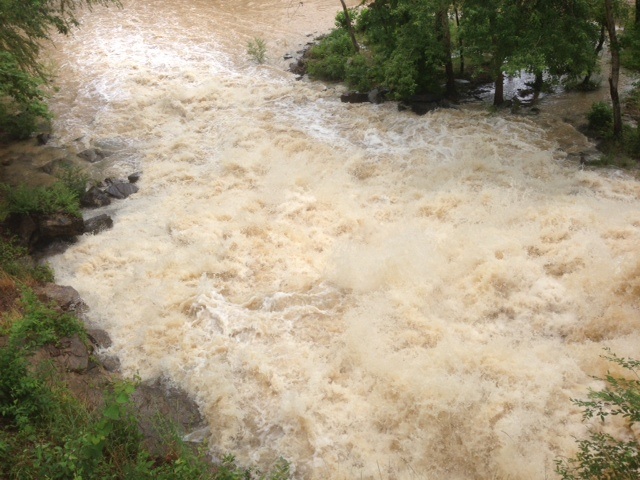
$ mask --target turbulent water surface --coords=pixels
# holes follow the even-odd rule
[[[640,183],[619,173],[583,171],[558,146],[582,148],[587,142],[561,121],[548,131],[525,119],[464,110],[437,111],[422,117],[397,112],[394,105],[346,105],[339,102],[340,87],[298,80],[283,71],[283,54],[301,49],[308,36],[329,29],[341,4],[332,0],[191,0],[126,0],[122,10],[95,8],[72,37],[59,39],[49,55],[61,89],[52,100],[60,143],[79,140],[127,147],[111,170],[123,175],[142,168],[141,191],[117,206],[113,230],[86,238],[52,261],[60,283],[76,286],[91,307],[91,319],[110,332],[125,374],[168,378],[194,395],[211,427],[210,447],[214,456],[233,451],[241,462],[268,468],[280,455],[290,461],[298,479],[553,479],[554,458],[575,452],[575,440],[587,430],[570,398],[581,397],[609,367],[600,356],[605,346],[622,355],[638,355],[640,318]],[[245,54],[247,40],[257,36],[267,40],[269,62],[255,66]]]

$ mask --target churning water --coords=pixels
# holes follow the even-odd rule
[[[85,238],[52,261],[59,282],[77,287],[91,308],[90,317],[110,333],[125,373],[148,379],[164,375],[194,396],[211,426],[212,453],[234,452],[240,460],[268,467],[279,455],[289,459],[299,479],[552,479],[554,457],[574,453],[575,438],[587,430],[570,398],[583,397],[609,365],[599,357],[607,346],[620,355],[637,356],[640,336],[640,183],[621,174],[581,170],[558,149],[561,127],[549,133],[527,120],[462,110],[438,111],[422,117],[397,112],[394,105],[346,105],[338,102],[339,87],[301,81],[281,71],[283,53],[298,50],[310,34],[329,29],[340,6],[338,1],[127,0],[123,9],[97,9],[83,20],[83,28],[51,50],[61,89],[52,101],[62,142],[82,138],[126,144],[130,157],[111,167],[124,174],[142,168],[141,192],[119,204],[113,230]],[[257,36],[267,40],[269,63],[258,68],[245,55],[247,41]],[[586,141],[574,132],[561,137],[569,146]]]

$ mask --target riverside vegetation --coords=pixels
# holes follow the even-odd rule
[[[208,460],[204,448],[196,449],[184,443],[174,426],[165,424],[159,425],[166,454],[159,456],[149,450],[140,431],[138,414],[131,399],[137,387],[135,381],[118,379],[92,387],[101,389],[102,402],[98,405],[80,397],[68,384],[66,374],[48,356],[39,354],[49,345],[57,346],[74,335],[86,344],[88,340],[86,326],[74,315],[60,310],[56,305],[44,303],[34,292],[42,284],[53,281],[53,272],[46,266],[36,264],[29,258],[26,249],[13,242],[6,231],[0,237],[0,378],[0,479],[140,479],[283,480],[289,477],[289,464],[281,459],[269,473],[263,473],[255,469],[238,466],[231,455],[225,456],[221,463],[214,465]],[[25,188],[22,194],[13,196],[5,209],[10,211],[49,208],[79,211],[77,197],[67,192],[62,197],[77,201],[73,206],[59,202],[55,196],[68,187],[62,184],[50,194],[30,192]]]
[[[627,1],[609,0],[550,1],[538,0],[523,5],[512,0],[502,0],[494,2],[425,0],[418,2],[407,0],[374,0],[336,15],[336,27],[307,53],[307,71],[313,78],[345,82],[350,88],[363,92],[375,89],[387,91],[390,98],[404,100],[416,95],[443,95],[454,101],[461,95],[459,78],[474,83],[494,83],[494,108],[510,103],[504,97],[503,83],[506,75],[530,74],[536,79],[529,84],[536,100],[537,93],[559,84],[567,91],[599,88],[592,80],[593,73],[597,72],[607,38],[612,65],[609,78],[611,100],[606,107],[595,105],[589,120],[589,134],[597,138],[604,155],[602,163],[636,167],[640,156],[640,136],[638,102],[640,86],[636,84],[626,104],[621,104],[618,83],[620,64],[633,71],[640,70],[640,20],[637,1],[635,14]],[[623,124],[624,109],[636,123]],[[616,32],[622,26],[622,34]]]

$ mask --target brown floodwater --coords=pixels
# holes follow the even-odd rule
[[[560,108],[560,100],[546,99],[540,117],[493,115],[478,109],[440,110],[421,117],[397,111],[395,105],[347,105],[339,103],[340,86],[297,79],[285,70],[284,54],[297,52],[313,35],[328,30],[340,5],[337,1],[126,0],[122,10],[96,8],[71,37],[59,39],[48,54],[61,90],[52,99],[58,142],[110,142],[124,147],[117,159],[103,168],[118,175],[142,169],[141,191],[114,208],[115,228],[96,236],[87,236],[52,260],[58,282],[76,287],[91,307],[90,318],[114,337],[109,353],[119,355],[124,373],[147,379],[163,376],[188,391],[198,403],[211,428],[209,447],[215,457],[232,451],[240,461],[268,468],[280,455],[291,462],[296,479],[552,479],[555,457],[575,453],[575,438],[588,431],[571,399],[583,397],[609,366],[600,356],[606,346],[622,356],[637,356],[640,334],[640,183],[617,170],[587,171],[566,156],[593,146],[562,118],[545,112]],[[259,67],[246,54],[246,43],[257,36],[266,40],[268,61]]]

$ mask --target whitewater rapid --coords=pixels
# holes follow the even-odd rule
[[[215,457],[232,451],[241,462],[267,468],[280,456],[290,461],[296,478],[313,479],[552,479],[555,457],[575,453],[575,437],[588,431],[571,399],[584,397],[610,365],[600,357],[605,346],[622,356],[638,356],[640,317],[640,183],[618,171],[583,171],[559,149],[558,135],[520,117],[460,109],[436,111],[422,117],[397,111],[395,105],[344,105],[338,100],[342,87],[297,79],[283,70],[283,54],[302,48],[309,34],[328,30],[339,2],[127,0],[122,10],[95,8],[72,37],[58,39],[51,55],[61,89],[52,99],[59,142],[111,142],[126,146],[125,153],[104,162],[104,174],[123,175],[142,169],[141,191],[113,208],[114,228],[97,236],[86,236],[52,261],[58,283],[75,286],[90,307],[89,319],[109,332],[124,374],[149,379],[164,376],[194,396],[211,427],[210,450]],[[246,42],[257,35],[267,41],[269,63],[257,67],[245,53]],[[578,147],[589,143],[574,130],[562,141]]]

